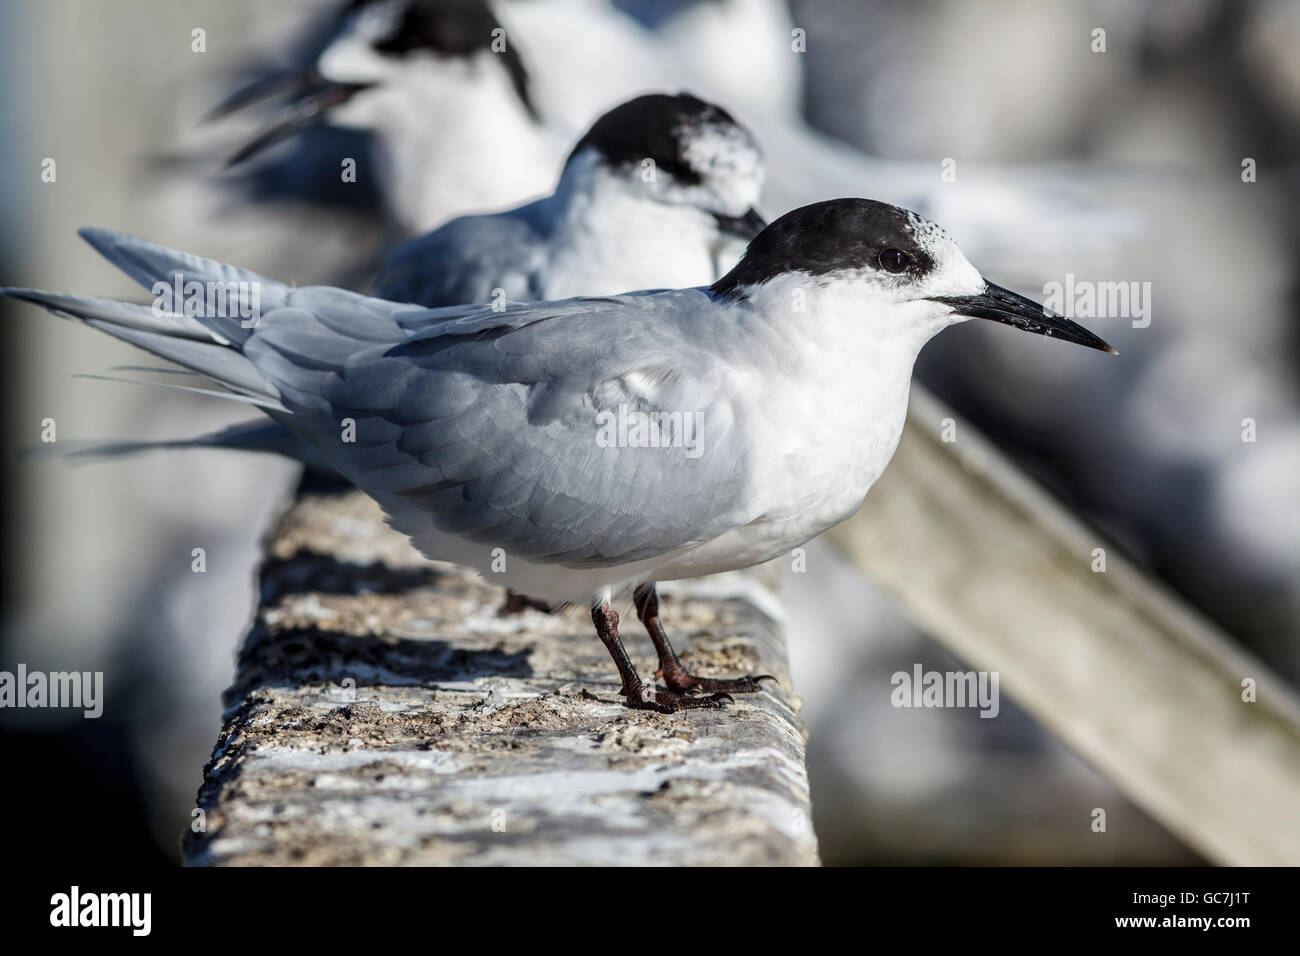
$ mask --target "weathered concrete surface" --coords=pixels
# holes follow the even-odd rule
[[[816,864],[817,851],[810,821],[803,732],[786,662],[779,607],[759,575],[729,575],[663,591],[663,617],[687,666],[709,676],[772,672],[782,683],[721,710],[661,715],[623,707],[616,672],[593,631],[587,609],[498,617],[503,592],[447,565],[430,565],[385,525],[370,500],[356,493],[338,497],[302,496],[268,538],[260,611],[241,654],[221,733],[199,793],[200,831],[186,834],[186,859],[196,865],[533,864]],[[625,613],[623,632],[641,674],[655,671],[651,647],[633,613]]]

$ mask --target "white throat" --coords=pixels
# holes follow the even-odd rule
[[[789,273],[751,290],[746,304],[753,333],[746,347],[766,349],[774,358],[769,364],[780,369],[779,380],[767,384],[777,433],[801,435],[806,451],[786,451],[790,455],[820,455],[820,466],[836,477],[837,490],[827,494],[825,507],[808,505],[814,521],[833,523],[852,513],[893,456],[903,429],[913,368],[920,349],[934,334],[954,321],[943,309],[923,302],[900,305],[853,282]],[[800,470],[811,474],[815,469],[810,461]]]

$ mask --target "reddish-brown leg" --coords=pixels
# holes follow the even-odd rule
[[[619,616],[606,602],[592,606],[592,617],[598,635],[612,657],[620,675],[622,686],[621,691],[629,707],[669,713],[691,708],[715,708],[732,699],[725,693],[716,693],[708,697],[693,697],[671,691],[667,692],[659,691],[644,684],[636,672],[624,648],[618,632]]]
[[[634,593],[634,601],[639,618],[645,627],[655,647],[660,663],[659,675],[670,690],[681,693],[693,691],[714,691],[726,693],[753,693],[761,689],[761,680],[777,681],[772,675],[747,676],[729,679],[717,679],[698,677],[687,671],[678,658],[667,637],[659,617],[657,591],[653,584],[639,586]]]

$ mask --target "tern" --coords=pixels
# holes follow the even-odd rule
[[[766,675],[716,678],[691,674],[674,653],[659,614],[656,583],[748,567],[777,557],[854,514],[891,459],[903,428],[913,365],[923,344],[947,326],[979,317],[1108,352],[1115,351],[1089,330],[983,278],[939,226],[909,211],[869,199],[836,199],[802,207],[779,217],[752,241],[738,265],[711,286],[524,304],[423,309],[327,287],[294,288],[243,270],[103,230],[82,230],[92,247],[157,296],[152,306],[17,288],[0,292],[70,316],[204,375],[286,425],[379,505],[425,556],[465,565],[522,593],[561,603],[584,603],[617,669],[627,706],[664,712],[723,706],[736,693],[757,691]],[[657,651],[664,690],[641,679],[623,647],[615,604],[629,595]],[[184,289],[184,302],[168,302],[171,288]]]
[[[603,114],[577,143],[565,163],[555,192],[543,199],[497,213],[462,217],[396,248],[385,261],[371,293],[379,297],[432,307],[489,301],[502,296],[509,300],[552,300],[653,288],[680,288],[709,284],[733,266],[765,223],[756,209],[764,178],[763,156],[754,137],[722,108],[687,93],[642,95]]]
[[[207,115],[214,120],[262,101],[278,99],[284,104],[267,125],[228,159],[229,166],[245,162],[320,121],[373,134],[379,148],[379,180],[390,217],[408,234],[421,232],[455,214],[469,210],[494,208],[542,193],[553,184],[551,169],[560,145],[541,123],[524,61],[485,0],[350,0],[302,42],[307,51],[296,67],[269,70],[229,95]]]

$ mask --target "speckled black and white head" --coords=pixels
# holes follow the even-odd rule
[[[643,95],[622,104],[604,114],[576,144],[566,164],[566,170],[590,164],[615,174],[659,203],[696,207],[714,216],[726,232],[748,241],[765,225],[755,209],[764,181],[764,166],[760,149],[753,135],[722,108],[686,93]]]
[[[1028,331],[1114,352],[1106,343],[1078,324],[1050,313],[1037,303],[988,282],[969,262],[943,228],[913,212],[878,201],[851,198],[830,200],[799,208],[776,219],[751,242],[739,264],[710,288],[723,301],[784,297],[799,289],[801,296],[819,298],[830,307],[858,311],[881,325],[880,332],[890,334],[903,326],[926,338],[948,325],[975,317],[993,319]]]

